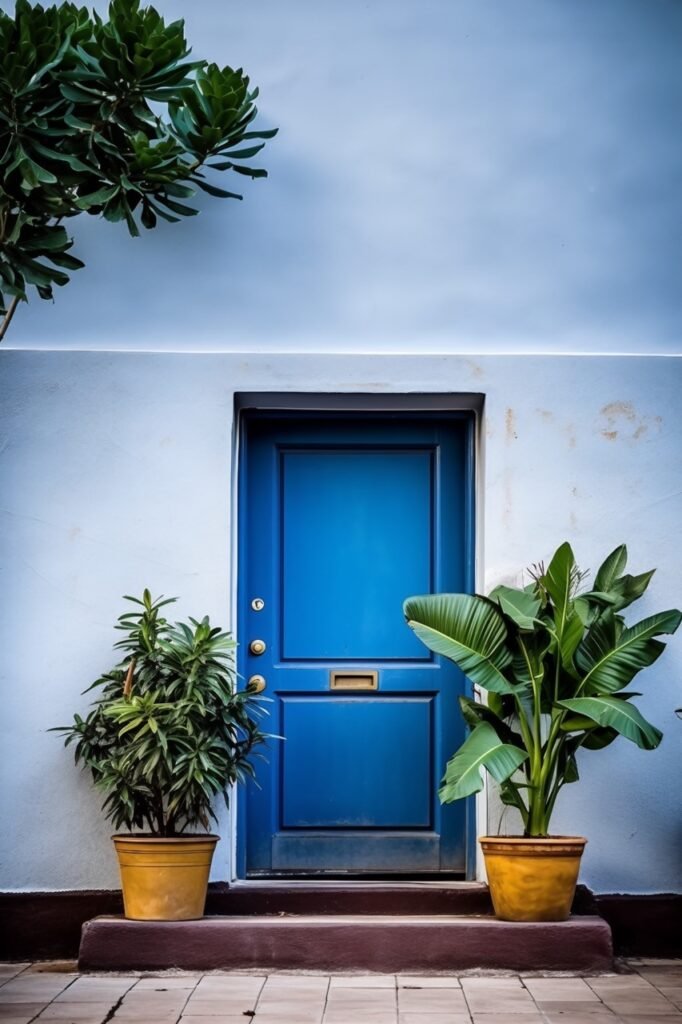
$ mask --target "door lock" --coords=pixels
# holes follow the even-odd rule
[[[250,642],[249,646],[249,650],[251,654],[258,656],[262,655],[266,650],[266,643],[261,639],[255,639]]]
[[[248,689],[254,693],[260,693],[264,691],[266,687],[266,680],[264,676],[256,674],[248,678]]]

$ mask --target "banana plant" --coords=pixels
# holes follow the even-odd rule
[[[447,765],[439,798],[446,804],[483,789],[482,768],[499,784],[502,801],[520,811],[526,836],[548,836],[551,816],[561,788],[579,779],[576,755],[580,748],[601,750],[621,735],[646,751],[656,748],[663,734],[643,717],[632,701],[641,694],[627,689],[637,673],[657,661],[666,646],[658,637],[677,631],[682,615],[677,609],[656,613],[628,627],[621,612],[644,594],[654,570],[637,575],[626,574],[627,546],[619,545],[600,566],[590,590],[583,584],[587,575],[579,570],[569,542],[559,547],[546,568],[541,564],[531,569],[531,582],[523,588],[497,586],[489,595],[441,594],[409,597],[403,608],[409,626],[429,649],[455,662],[477,688],[487,693],[486,703],[460,696],[461,711],[471,733]]]

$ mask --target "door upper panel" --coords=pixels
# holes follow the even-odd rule
[[[433,580],[433,450],[350,448],[281,450],[282,550],[281,602],[283,619],[282,658],[295,660],[396,659],[428,660],[429,654],[403,623],[401,609],[405,595],[431,592]]]

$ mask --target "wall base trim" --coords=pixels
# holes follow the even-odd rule
[[[98,916],[114,916],[122,913],[121,893],[116,890],[77,890],[56,892],[0,893],[0,918],[4,924],[0,936],[0,960],[21,960],[75,959],[78,953],[82,924]],[[622,894],[593,894],[584,886],[579,885],[573,910],[578,915],[600,915],[612,928],[615,955],[682,957],[682,937],[679,926],[682,915],[682,894],[667,893],[646,895]],[[206,913],[211,916],[248,913],[248,883],[239,883],[232,888],[226,883],[213,883],[209,887]],[[483,897],[480,884],[471,883],[471,892],[461,884],[462,897],[447,896],[444,913],[481,913]],[[376,912],[386,914],[389,901],[395,908],[394,913],[405,913],[410,900],[404,896],[408,889],[386,882],[385,892],[376,888]],[[339,913],[344,892],[352,891],[353,883],[340,883],[334,894],[327,888],[317,910],[319,914]],[[251,903],[251,913],[272,912],[273,887],[264,891],[260,882],[260,893]],[[295,892],[293,887],[283,894],[289,913],[297,913]],[[310,900],[306,898],[297,911],[310,913]],[[463,900],[468,906],[455,909],[453,901]],[[413,892],[418,883],[409,883],[409,891]],[[435,913],[432,904],[426,912]],[[308,890],[317,888],[312,882]]]

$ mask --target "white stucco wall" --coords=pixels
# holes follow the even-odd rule
[[[246,193],[243,203],[200,197],[201,216],[129,239],[123,227],[83,217],[66,222],[86,265],[51,303],[38,301],[19,311],[7,340],[23,347],[308,350],[411,350],[415,337],[431,351],[576,351],[679,352],[682,317],[680,274],[682,141],[680,137],[682,10],[679,0],[351,0],[320,4],[318,0],[154,0],[167,20],[184,17],[194,56],[245,68],[260,89],[261,123],[281,130],[261,154],[268,181],[239,178],[224,186]]]
[[[633,572],[658,566],[652,587],[636,611],[642,615],[680,604],[682,471],[679,401],[682,365],[680,358],[398,355],[194,354],[0,351],[3,615],[0,619],[2,804],[0,827],[0,888],[14,891],[116,886],[116,868],[97,797],[49,727],[64,723],[88,702],[80,693],[109,664],[121,594],[148,588],[180,598],[177,615],[210,613],[221,625],[231,622],[231,473],[234,394],[241,391],[384,392],[479,392],[485,394],[485,433],[479,506],[482,533],[480,576],[486,589],[550,553],[562,539],[570,539],[583,566],[592,567],[621,540],[629,543]],[[596,891],[682,892],[679,841],[682,726],[672,711],[681,701],[682,637],[675,637],[662,660],[643,676],[642,711],[666,733],[661,748],[648,754],[622,739],[603,753],[585,753],[580,762],[582,782],[564,792],[555,823],[556,831],[589,836],[582,879]],[[213,877],[229,878],[228,840],[220,845]]]

